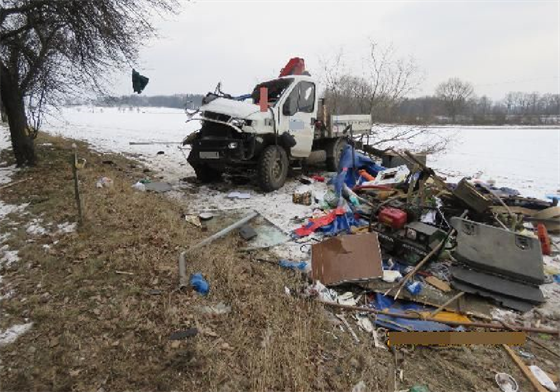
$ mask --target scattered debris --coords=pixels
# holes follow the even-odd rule
[[[311,268],[309,268],[309,263],[303,261],[301,262],[292,262],[285,260],[279,260],[278,265],[284,268],[290,269],[294,270],[307,271]]]
[[[449,284],[434,276],[429,276],[424,279],[428,284],[429,284],[435,287],[444,292],[450,292],[451,288]]]
[[[251,240],[256,237],[257,237],[257,233],[251,226],[246,224],[240,228],[239,233],[242,238],[247,241]]]
[[[138,191],[144,192],[145,190],[146,192],[146,188],[145,184],[139,181],[132,185],[132,188]]]
[[[252,196],[248,193],[244,193],[236,191],[232,192],[230,192],[227,196],[228,198],[235,199],[250,199],[251,197]]]
[[[201,212],[198,216],[200,220],[205,221],[211,220],[214,216],[215,215],[210,212]]]
[[[170,191],[172,188],[171,184],[164,182],[150,182],[144,184],[144,189],[147,191],[151,191],[159,193]]]
[[[196,336],[199,332],[197,328],[190,328],[183,330],[174,332],[169,336],[169,340],[184,340],[184,339]]]
[[[499,388],[504,392],[516,392],[519,390],[518,385],[514,378],[510,375],[505,373],[497,373],[495,376],[496,383],[497,383]]]
[[[430,392],[430,391],[427,386],[423,385],[415,385],[409,389],[409,392]]]
[[[529,368],[535,377],[544,387],[553,392],[555,392],[558,390],[552,379],[541,369],[538,366],[534,365],[530,365]]]
[[[179,258],[179,289],[183,289],[188,286],[187,282],[186,263],[185,259],[188,252],[193,250],[198,249],[212,242],[217,239],[222,237],[226,235],[232,231],[242,226],[258,215],[257,211],[252,213],[209,237],[199,243],[184,251],[180,253]]]
[[[193,289],[197,292],[202,295],[206,295],[209,293],[210,289],[209,283],[206,281],[202,274],[203,273],[193,273],[195,274],[191,274],[190,280],[190,284]]]
[[[201,220],[200,222],[200,217],[195,215],[185,215],[184,220],[185,218],[185,221],[195,226],[196,227],[202,227]]]
[[[366,233],[358,235],[343,235],[326,240],[318,244],[312,245],[312,263],[313,279],[318,280],[327,285],[338,285],[343,283],[356,282],[365,282],[377,278],[381,278],[383,274],[381,258],[381,252],[376,233]]]
[[[402,274],[397,270],[383,270],[383,273],[382,280],[389,283],[392,283],[396,281],[401,278],[402,278]]]
[[[101,177],[96,183],[96,188],[112,187],[113,185],[113,181],[111,178],[107,177]]]
[[[530,381],[534,388],[539,392],[546,392],[547,390],[542,386],[538,380],[533,374],[532,372],[510,347],[503,343],[502,346],[524,374],[526,378]]]
[[[336,314],[336,317],[342,321],[344,325],[348,330],[352,337],[358,345],[360,342],[360,341],[358,337],[346,319],[343,314]]]
[[[231,306],[225,304],[225,303],[221,302],[216,305],[208,306],[199,306],[196,308],[199,313],[211,315],[223,315],[229,313],[231,310]]]

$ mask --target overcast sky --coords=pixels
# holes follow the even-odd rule
[[[159,27],[160,38],[152,41],[142,52],[136,68],[151,79],[144,94],[205,93],[212,90],[220,80],[225,91],[235,95],[250,92],[257,81],[273,78],[291,57],[302,56],[311,75],[318,74],[321,58],[332,56],[342,48],[346,56],[347,68],[360,73],[361,58],[367,55],[368,41],[372,39],[384,45],[392,44],[402,57],[413,56],[425,75],[424,81],[415,95],[431,94],[438,83],[450,77],[457,77],[470,81],[478,95],[487,95],[497,100],[509,91],[560,93],[560,2],[518,1],[409,1],[405,2],[353,1],[220,1],[200,0],[189,3],[183,1],[181,12],[155,24]],[[115,94],[132,94],[129,75],[122,76],[115,85]]]

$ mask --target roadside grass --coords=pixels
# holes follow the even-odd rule
[[[79,157],[87,159],[87,165],[79,173],[84,209],[84,226],[74,233],[61,233],[56,225],[77,220],[70,161],[73,141],[42,134],[38,141],[41,162],[39,166],[18,172],[15,179],[31,178],[1,192],[1,199],[12,204],[29,203],[26,214],[11,214],[10,222],[0,222],[0,233],[12,232],[8,242],[11,249],[18,249],[21,260],[3,271],[4,280],[16,293],[12,299],[2,301],[1,329],[30,318],[34,327],[14,343],[0,348],[0,389],[4,391],[38,390],[65,391],[141,390],[298,391],[318,390],[348,391],[361,380],[373,391],[386,391],[388,366],[394,359],[389,351],[374,348],[372,339],[346,315],[362,342],[356,345],[349,333],[332,324],[321,304],[286,294],[285,287],[296,293],[306,284],[300,274],[266,263],[259,263],[254,256],[236,251],[242,240],[235,233],[188,256],[187,272],[202,272],[211,285],[210,295],[203,297],[193,292],[178,292],[177,258],[180,251],[201,240],[208,235],[181,219],[183,208],[164,195],[134,191],[130,185],[148,175],[141,165],[121,155],[95,153],[84,143],[76,142]],[[523,378],[500,350],[484,348],[471,349],[430,350],[415,350],[407,354],[402,390],[414,382],[429,384],[433,392],[451,390],[493,390],[494,367]],[[200,310],[202,306],[221,303],[231,306],[231,311],[223,315],[209,315]],[[169,341],[170,333],[196,327],[199,335],[180,341]],[[49,231],[42,235],[30,235],[25,228],[34,217]],[[102,175],[114,180],[113,188],[96,188],[95,184]]]
[[[3,303],[3,311],[9,316],[1,318],[0,327],[5,328],[28,317],[34,322],[33,328],[14,343],[0,349],[4,359],[1,372],[2,390],[95,390],[101,387],[112,390],[272,390],[348,389],[363,378],[343,360],[332,367],[328,362],[348,356],[336,347],[351,343],[348,337],[334,337],[324,332],[332,329],[318,304],[285,295],[284,287],[299,288],[303,282],[300,276],[272,265],[250,261],[250,255],[234,252],[239,240],[235,234],[193,254],[188,259],[188,272],[202,272],[211,284],[211,293],[207,297],[177,291],[177,253],[207,236],[181,218],[182,209],[163,195],[134,191],[130,185],[146,175],[141,166],[120,155],[100,154],[90,151],[84,143],[76,142],[79,157],[87,159],[87,165],[79,172],[84,211],[84,226],[77,232],[57,233],[57,224],[77,221],[71,170],[72,141],[41,134],[38,143],[41,165],[19,172],[14,179],[32,178],[2,192],[2,200],[15,204],[28,203],[28,215],[9,216],[20,224],[9,240],[10,249],[19,249],[20,261],[4,271],[4,279],[17,294]],[[223,302],[233,309],[226,315],[212,316],[201,313],[197,307]],[[172,332],[194,327],[200,331],[196,337],[174,342],[167,339]],[[25,229],[30,217],[37,217],[49,233],[31,236]],[[103,175],[114,180],[112,188],[96,188],[95,183]]]

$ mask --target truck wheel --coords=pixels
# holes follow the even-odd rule
[[[259,159],[257,171],[259,185],[263,191],[270,192],[281,188],[284,184],[288,173],[289,161],[286,152],[282,147],[272,145],[265,148]]]
[[[328,171],[332,171],[337,172],[339,168],[338,168],[342,152],[347,143],[345,139],[340,138],[332,141],[328,144],[327,149],[327,158],[326,162]]]
[[[208,166],[204,164],[199,164],[197,165],[193,165],[197,179],[203,183],[209,183],[219,181],[221,178],[222,173],[219,171]]]

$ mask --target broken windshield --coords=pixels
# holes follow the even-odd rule
[[[274,105],[280,98],[286,89],[294,80],[293,78],[284,78],[270,81],[259,84],[255,87],[251,96],[253,103],[258,104],[260,99],[260,87],[268,87],[268,100],[269,104]]]

